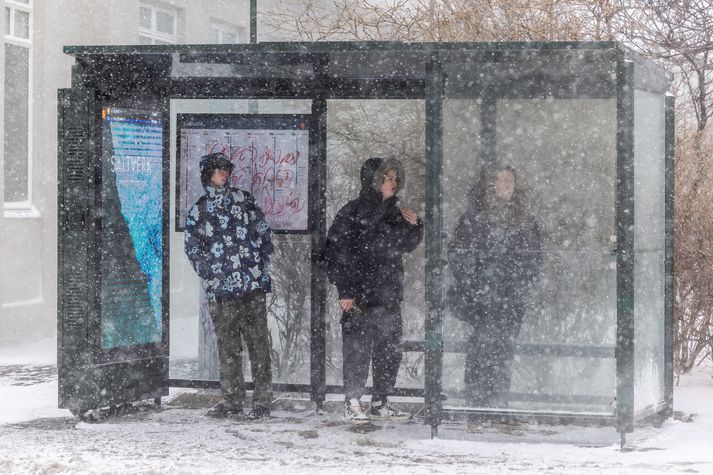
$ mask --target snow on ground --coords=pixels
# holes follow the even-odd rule
[[[340,421],[338,396],[328,407],[334,410],[317,416],[311,403],[293,395],[282,397],[268,422],[253,422],[205,418],[205,406],[215,397],[188,390],[172,390],[161,411],[150,408],[104,419],[97,423],[75,421],[68,411],[57,409],[57,386],[53,341],[29,346],[0,350],[0,473],[118,473],[122,474],[269,473],[338,473],[342,474],[383,473],[574,473],[578,474],[687,473],[713,473],[713,368],[709,365],[683,377],[675,393],[675,409],[685,416],[692,415],[692,421],[668,420],[659,428],[646,426],[627,436],[627,451],[619,450],[619,437],[614,429],[530,424],[523,431],[503,432],[492,428],[481,434],[468,433],[462,420],[441,424],[438,439],[430,439],[430,429],[419,420],[403,423],[384,422],[359,431]]]

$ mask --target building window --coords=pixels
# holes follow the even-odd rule
[[[140,44],[173,44],[178,42],[178,37],[177,24],[178,14],[177,10],[163,8],[147,3],[141,2],[139,6],[139,36]]]
[[[208,43],[213,44],[231,44],[244,42],[246,41],[245,34],[245,28],[241,27],[225,22],[214,20],[210,22],[208,29]]]
[[[31,85],[32,29],[31,0],[4,0],[5,16],[4,68],[5,73],[4,88],[4,208],[29,208],[31,204],[31,179],[32,173],[31,150]]]

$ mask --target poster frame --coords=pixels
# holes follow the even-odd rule
[[[107,364],[142,359],[167,358],[169,350],[169,297],[170,293],[169,270],[169,218],[170,214],[169,201],[170,194],[169,183],[169,171],[170,155],[169,150],[170,128],[170,119],[167,101],[155,100],[151,101],[133,98],[116,100],[100,100],[95,104],[96,126],[94,140],[95,156],[100,158],[94,161],[92,170],[94,186],[93,200],[95,209],[93,226],[95,230],[94,238],[96,251],[94,269],[92,278],[94,282],[94,315],[90,317],[88,336],[92,353],[92,359],[95,364]],[[162,229],[161,246],[162,250],[161,329],[161,337],[159,341],[109,347],[104,347],[102,340],[102,319],[103,315],[101,257],[101,243],[104,224],[102,191],[103,187],[103,147],[104,119],[101,112],[106,108],[116,109],[135,114],[157,113],[162,125],[162,168],[161,172],[162,190]]]
[[[183,157],[181,139],[182,130],[186,128],[209,129],[300,130],[308,131],[307,148],[303,156],[307,162],[307,171],[308,175],[305,188],[306,193],[304,207],[306,215],[304,216],[306,225],[298,229],[287,229],[275,227],[270,222],[273,234],[310,234],[312,226],[312,207],[311,184],[315,174],[311,152],[311,138],[315,132],[311,114],[260,114],[238,113],[178,113],[176,117],[176,159],[175,186],[175,210],[173,227],[175,232],[183,232],[184,228],[181,224],[181,195],[183,190],[181,170],[183,169]],[[294,124],[304,122],[304,129],[299,129]],[[187,211],[191,208],[187,206]]]

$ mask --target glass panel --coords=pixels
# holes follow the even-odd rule
[[[664,162],[664,96],[635,90],[635,119],[634,170],[635,188],[634,192],[635,206],[635,261],[634,276],[635,294],[634,298],[635,308],[635,370],[634,403],[636,412],[654,407],[663,401],[664,383],[664,245],[665,241]]]
[[[292,79],[296,77],[308,78],[314,75],[314,68],[313,63],[309,61],[301,64],[289,65],[260,65],[254,64],[244,65],[228,63],[203,62],[199,63],[193,62],[181,62],[177,57],[172,64],[171,75],[174,77],[256,77],[287,78]]]
[[[5,112],[4,129],[4,202],[17,202],[29,200],[29,149],[28,145],[29,123],[29,52],[27,48],[5,43],[5,52],[4,108]]]
[[[30,16],[29,12],[25,12],[17,10],[16,9],[14,13],[15,19],[15,27],[14,36],[18,38],[29,39],[30,37]]]
[[[375,51],[366,52],[336,52],[330,53],[330,60],[327,66],[328,74],[339,77],[368,78],[414,78],[423,79],[425,72],[423,53],[416,53],[385,51]]]
[[[609,358],[578,356],[522,355],[516,354],[512,365],[511,380],[508,396],[508,408],[525,410],[581,412],[594,412],[602,414],[611,414],[614,397],[610,385],[600,385],[601,381],[615,380],[616,364],[613,354]],[[444,358],[444,390],[449,399],[444,403],[446,408],[471,407],[463,380],[466,354],[447,352]]]
[[[141,6],[139,10],[139,23],[140,27],[150,30],[152,26],[151,23],[152,10],[149,8]]]
[[[448,99],[444,105],[444,181],[443,204],[449,268],[447,273],[444,343],[450,353],[444,361],[443,384],[458,402],[473,407],[612,412],[610,404],[615,395],[616,275],[614,200],[615,167],[616,107],[615,99],[498,99],[494,96]],[[455,79],[464,85],[469,80],[461,69]],[[450,89],[458,96],[464,97],[468,90],[457,87]],[[493,84],[481,84],[482,92],[495,90]]]
[[[12,10],[6,6],[5,11],[5,36],[10,36],[11,34],[11,20]]]
[[[424,102],[419,100],[329,100],[328,115],[327,224],[331,226],[338,211],[349,202],[359,197],[363,188],[360,175],[365,160],[370,157],[394,157],[400,160],[404,169],[404,189],[398,192],[400,208],[411,208],[423,218],[425,208],[424,199],[425,183]],[[425,304],[424,287],[424,245],[422,241],[414,250],[403,254],[403,301],[401,305],[401,318],[403,322],[403,340],[424,341]],[[327,384],[338,385],[343,384],[342,317],[335,285],[329,284],[327,303]],[[395,383],[397,387],[423,388],[423,352],[404,352]],[[378,272],[389,272],[389,267],[365,274],[374,281],[379,278]],[[362,246],[379,246],[384,242],[364,240]],[[368,319],[374,307],[363,304]],[[367,297],[361,294],[356,299],[357,304],[365,301]],[[367,386],[374,384],[370,375]],[[395,292],[393,304],[399,301]]]
[[[156,31],[169,34],[175,34],[175,15],[171,13],[163,11],[156,11]]]
[[[273,232],[272,238],[275,249],[269,270],[274,290],[267,296],[268,324],[272,338],[273,358],[272,362],[273,382],[309,384],[311,238],[309,234],[281,234]],[[216,342],[211,319],[201,282],[184,253],[184,232],[176,227],[176,219],[171,219],[171,290],[170,379],[219,380]],[[172,121],[176,129],[176,114],[192,113],[209,114],[245,114],[252,109],[248,100],[172,100]],[[274,100],[270,101],[257,101],[257,111],[261,114],[311,114],[311,100]],[[177,144],[172,143],[171,217],[177,217],[176,207],[181,202],[176,200],[177,160],[176,162]],[[243,351],[243,372],[247,381],[251,380],[250,363],[247,351]],[[199,171],[195,170],[189,179],[194,179]],[[181,148],[181,154],[186,151],[185,143]],[[309,157],[307,152],[300,157]]]
[[[148,45],[153,44],[152,42],[152,38],[144,35],[139,35],[139,44],[144,45]]]

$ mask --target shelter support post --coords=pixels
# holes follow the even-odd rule
[[[617,403],[617,429],[622,435],[623,442],[624,433],[633,431],[634,415],[634,382],[635,378],[634,363],[634,195],[634,63],[621,58],[617,66],[617,166],[616,198],[617,252],[617,332],[616,355]]]
[[[443,267],[442,210],[442,171],[443,149],[442,135],[443,121],[443,101],[445,76],[437,55],[433,55],[427,65],[426,96],[426,208],[425,216],[426,300],[427,311],[425,326],[425,424],[430,425],[432,429],[432,436],[437,433],[437,427],[441,420],[442,404],[441,393],[442,383],[441,379],[443,351],[442,319],[443,309],[442,276]]]
[[[668,95],[665,99],[665,214],[665,261],[664,332],[664,356],[665,360],[664,369],[664,396],[666,405],[662,415],[666,418],[673,416],[673,375],[674,371],[673,350],[674,320],[674,224],[675,142],[675,97]]]
[[[310,202],[311,209],[310,214],[312,235],[311,250],[312,267],[311,278],[311,329],[310,374],[311,400],[315,401],[318,411],[322,407],[326,393],[326,338],[325,334],[326,308],[326,285],[325,272],[320,262],[320,253],[324,246],[326,238],[326,181],[327,101],[323,99],[315,99],[312,103],[312,125],[313,129],[310,135],[310,164],[312,180],[310,194],[313,198]]]

